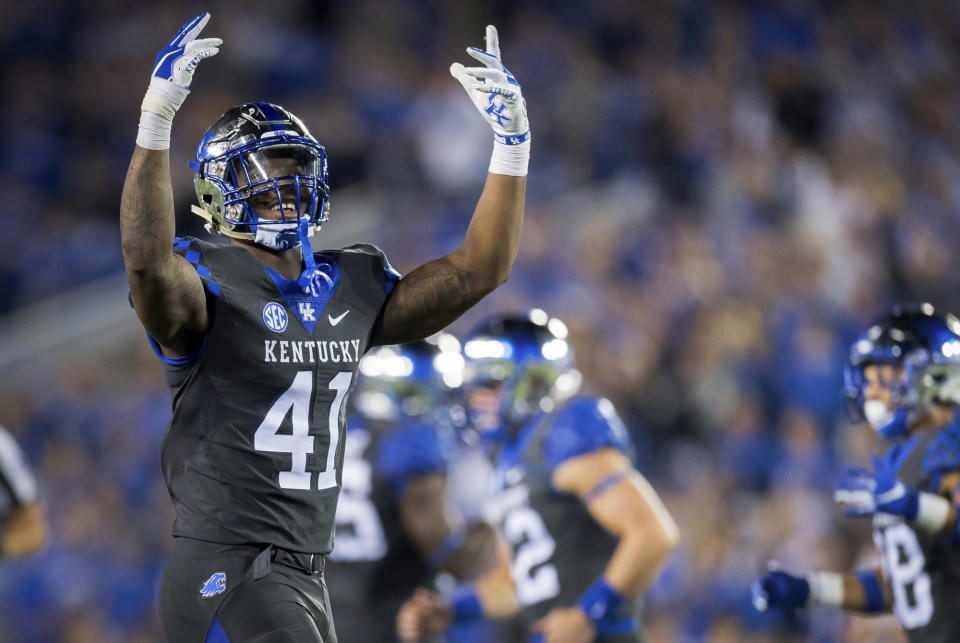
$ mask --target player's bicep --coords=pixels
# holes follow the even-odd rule
[[[427,337],[449,325],[484,296],[493,290],[492,286],[487,285],[457,259],[457,254],[453,253],[418,267],[399,281],[385,304],[371,341],[372,345],[383,345],[403,343]]]
[[[171,253],[156,271],[144,272],[128,271],[127,275],[131,291],[131,301],[142,324],[150,336],[171,356],[185,355],[198,345],[207,329],[208,320],[206,295],[202,281],[194,266],[181,256]]]
[[[634,469],[628,458],[617,449],[605,448],[569,459],[558,466],[553,475],[554,486],[574,494],[583,501],[594,520],[610,533],[621,535],[633,529],[656,530],[668,540],[675,540],[678,528],[658,495],[646,479]]]

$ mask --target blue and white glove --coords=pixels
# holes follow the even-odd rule
[[[768,573],[751,583],[751,597],[754,607],[762,613],[771,608],[799,608],[811,605],[842,606],[844,601],[844,583],[842,575],[832,572],[813,572],[801,576],[782,571],[777,561],[769,561],[768,566]]]
[[[516,78],[506,69],[501,60],[497,29],[489,24],[486,28],[486,50],[469,47],[465,50],[472,57],[482,63],[484,67],[466,67],[460,63],[451,64],[450,72],[463,86],[474,105],[492,128],[495,138],[495,145],[489,171],[493,173],[520,176],[526,176],[530,150],[530,131],[525,102]]]
[[[137,141],[139,146],[149,149],[160,150],[169,148],[170,128],[173,119],[188,94],[194,71],[200,61],[218,53],[222,40],[218,38],[195,39],[211,17],[209,13],[205,13],[190,20],[183,25],[156,57],[148,89],[141,105],[141,118]]]
[[[780,570],[775,561],[770,561],[768,573],[754,581],[751,585],[751,597],[754,607],[761,612],[765,612],[770,608],[793,608],[802,607],[806,605],[810,595],[810,583],[804,576],[797,576]]]
[[[943,531],[949,519],[951,505],[949,500],[936,494],[918,491],[903,484],[896,476],[903,456],[892,451],[883,459],[873,456],[874,472],[848,464],[838,480],[834,496],[835,500],[848,505],[846,514],[852,516],[866,516],[875,513],[883,513],[900,516],[916,524],[929,533],[936,534]]]

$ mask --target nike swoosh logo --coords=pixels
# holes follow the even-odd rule
[[[350,311],[348,310],[336,317],[334,317],[328,314],[328,319],[331,326],[337,326]]]

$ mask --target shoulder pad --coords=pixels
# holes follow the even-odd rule
[[[547,466],[551,470],[568,459],[605,448],[614,448],[627,453],[631,449],[627,430],[610,401],[604,398],[587,397],[583,396],[574,398],[565,404],[556,414],[544,444],[544,456]]]
[[[960,424],[953,423],[939,431],[935,437],[928,443],[924,456],[923,467],[924,474],[931,479],[931,486],[935,492],[939,486],[940,478],[947,473],[960,471]]]
[[[382,436],[377,450],[375,468],[377,475],[388,480],[397,493],[401,493],[407,482],[414,478],[432,474],[442,474],[446,472],[452,445],[435,427],[424,423],[407,425],[389,432]]]
[[[194,266],[203,283],[206,290],[212,295],[219,298],[221,294],[220,285],[212,278],[210,270],[204,259],[204,252],[215,245],[204,242],[192,237],[178,237],[174,239],[173,252],[183,257]]]
[[[402,276],[390,263],[384,252],[375,245],[366,243],[358,243],[344,248],[339,252],[346,253],[357,253],[367,255],[378,260],[378,267],[382,271],[385,278],[385,285],[388,295],[395,285],[402,277]]]

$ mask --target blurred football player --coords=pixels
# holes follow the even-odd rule
[[[219,51],[220,38],[196,39],[210,17],[206,13],[187,22],[157,55],[143,104],[137,142],[123,188],[120,217],[123,254],[132,304],[164,366],[174,405],[160,460],[176,511],[174,552],[161,581],[161,616],[171,641],[237,640],[333,641],[335,635],[322,568],[333,543],[334,518],[342,472],[345,402],[360,360],[369,347],[417,340],[439,331],[507,279],[516,254],[523,212],[530,132],[519,84],[501,63],[496,29],[487,27],[486,50],[469,49],[482,67],[451,66],[451,71],[495,134],[488,176],[461,248],[417,268],[402,280],[377,248],[365,244],[314,253],[309,238],[328,217],[329,195],[326,152],[298,117],[281,107],[264,101],[230,108],[203,134],[193,163],[199,214],[226,243],[174,238],[175,218],[169,160],[171,121],[186,98],[198,64]]]
[[[16,556],[32,553],[40,549],[46,543],[48,528],[43,506],[39,498],[37,484],[24,455],[12,436],[7,430],[0,426],[0,556]]]
[[[403,601],[416,586],[429,583],[434,574],[445,571],[462,580],[470,580],[490,570],[496,563],[496,536],[488,524],[461,525],[446,510],[446,474],[453,447],[452,427],[448,415],[450,391],[462,383],[463,361],[458,340],[450,334],[441,333],[426,340],[373,349],[362,358],[348,416],[343,485],[337,510],[335,546],[326,567],[338,638],[344,641],[389,641],[394,639],[394,617]]]
[[[954,315],[938,313],[929,303],[916,307],[895,307],[854,341],[845,375],[845,393],[855,419],[863,420],[892,444],[882,457],[874,456],[872,470],[848,464],[839,479],[834,498],[848,506],[847,515],[873,517],[874,540],[881,554],[882,567],[849,573],[819,572],[797,575],[775,568],[753,584],[754,602],[759,609],[824,605],[868,613],[893,612],[912,642],[960,640],[960,612],[956,609],[960,592],[960,529],[957,506],[960,501],[960,426],[954,423],[954,410],[960,399],[960,321]]]
[[[677,541],[677,527],[651,486],[632,466],[628,434],[609,400],[584,396],[570,397],[580,385],[564,323],[536,309],[525,315],[498,315],[483,322],[468,335],[463,348],[467,360],[466,383],[474,423],[492,440],[497,483],[488,507],[488,517],[511,546],[510,574],[518,607],[510,640],[548,642],[641,641],[638,597],[655,578]],[[446,603],[422,589],[402,608],[397,627],[404,640],[414,640],[442,625],[472,618],[496,617],[487,607],[497,598],[478,586],[474,591],[465,590]]]

